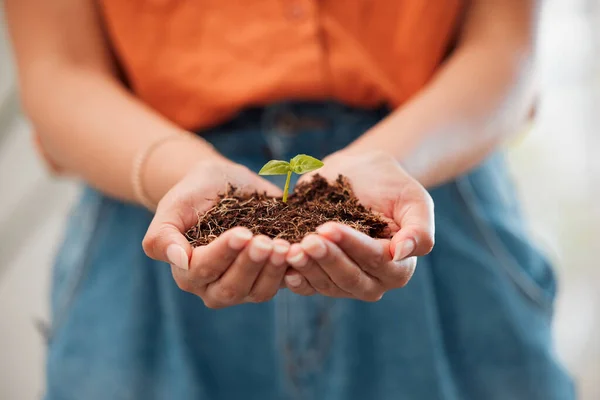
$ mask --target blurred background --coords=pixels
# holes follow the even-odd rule
[[[522,201],[535,239],[555,261],[560,281],[555,323],[555,337],[559,355],[577,381],[581,400],[600,400],[600,262],[597,254],[600,249],[600,110],[600,0],[545,0],[539,30],[538,60],[541,95],[537,116],[518,141],[509,145],[509,154]],[[39,321],[48,321],[48,284],[53,254],[60,239],[65,215],[77,194],[77,186],[72,182],[55,180],[48,175],[34,153],[30,140],[30,128],[20,112],[16,90],[15,75],[0,8],[0,399],[13,400],[38,399],[43,390],[45,343],[37,327]]]

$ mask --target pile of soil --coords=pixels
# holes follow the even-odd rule
[[[374,238],[390,238],[390,231],[387,224],[382,218],[360,204],[355,196],[347,179],[340,175],[334,183],[330,184],[321,175],[316,175],[312,181],[299,184],[284,204],[280,198],[275,198],[258,193],[241,193],[234,187],[230,186],[227,193],[221,194],[215,206],[199,217],[197,225],[187,231],[186,236],[193,247],[207,245],[225,231],[236,226],[248,227],[254,234],[263,234],[272,238],[281,238],[293,243],[300,242],[304,236],[315,231],[317,227],[329,221],[341,222]]]

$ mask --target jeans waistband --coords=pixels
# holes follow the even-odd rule
[[[203,133],[229,132],[252,129],[274,129],[280,132],[293,134],[297,132],[309,130],[325,130],[342,122],[347,121],[349,117],[361,119],[366,118],[379,120],[385,117],[390,111],[387,107],[381,106],[373,108],[361,108],[349,106],[333,101],[286,101],[263,106],[254,106],[243,109],[228,121],[216,127],[207,130]]]

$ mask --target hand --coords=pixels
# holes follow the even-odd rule
[[[239,227],[230,229],[208,245],[192,249],[183,233],[197,221],[197,213],[205,212],[213,205],[218,193],[226,190],[229,183],[244,191],[266,191],[269,195],[280,196],[282,192],[277,187],[240,165],[220,157],[206,160],[198,164],[161,199],[143,242],[143,249],[150,258],[171,263],[173,277],[182,290],[195,294],[202,298],[208,308],[220,308],[247,302],[263,302],[273,297],[279,288],[286,270],[285,257],[290,244],[280,239],[272,240],[265,236],[253,236],[248,229]]]
[[[416,265],[416,257],[430,253],[434,243],[434,225],[433,202],[424,188],[404,171],[396,160],[384,153],[378,152],[350,155],[340,151],[324,159],[325,166],[316,172],[331,181],[341,174],[349,178],[356,196],[362,204],[381,214],[388,222],[394,234],[392,240],[376,240],[340,224],[325,224],[316,231],[320,234],[307,236],[300,245],[292,245],[287,260],[294,269],[286,275],[287,286],[296,293],[307,295],[317,292],[333,297],[352,297],[370,301],[378,300],[386,290],[404,286],[411,277]],[[302,178],[302,180],[311,179],[311,175]]]
[[[374,239],[343,224],[330,222],[318,228],[317,233],[306,236],[300,244],[292,244],[286,260],[294,268],[287,272],[285,279],[287,287],[297,294],[310,295],[317,293],[331,297],[353,298],[365,301],[378,301],[386,291],[405,286],[412,276],[416,266],[416,256],[411,256],[397,261],[393,261],[389,248],[389,240]]]

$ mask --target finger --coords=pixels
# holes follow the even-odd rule
[[[218,279],[227,269],[249,242],[252,237],[252,233],[246,228],[237,227],[227,231],[208,245],[195,248],[192,252],[192,256],[190,260],[190,270],[185,270],[175,267],[172,268],[172,273],[175,280],[180,289],[202,296],[208,284]]]
[[[216,281],[208,284],[205,294],[203,298],[207,306],[228,306],[240,303],[243,299],[247,297],[257,278],[271,254],[273,246],[272,240],[265,236],[255,236],[220,278]]]
[[[389,251],[389,240],[375,239],[344,224],[333,222],[327,222],[316,229],[317,233],[328,240],[334,243],[353,261],[362,269],[373,276],[378,276],[386,263],[393,259]]]
[[[309,246],[303,241],[302,246],[303,250],[314,259],[317,263],[330,278],[339,288],[356,298],[369,301],[378,301],[381,297],[382,293],[377,282],[363,271],[336,245],[332,242],[326,239],[315,235],[313,240],[323,244],[323,246]]]
[[[434,220],[434,204],[429,194],[422,188],[416,189],[411,186],[410,191],[399,198],[394,208],[394,221],[399,225],[400,229],[393,237],[390,244],[390,250],[395,261],[401,260],[410,256],[422,256],[428,254],[432,249],[434,245],[434,235],[435,231]]]
[[[273,250],[269,259],[266,265],[260,273],[253,286],[248,296],[248,301],[256,303],[261,303],[271,300],[276,294],[280,287],[283,283],[283,279],[286,271],[286,265],[285,258],[290,246],[287,241],[280,239],[275,239],[273,242]]]
[[[260,176],[255,174],[255,179],[252,184],[247,187],[241,187],[242,191],[257,192],[261,194],[265,192],[267,196],[274,197],[281,197],[283,193],[282,189],[276,185]]]
[[[315,175],[316,175],[323,171],[314,171],[312,172],[306,173],[301,175],[298,180],[297,184],[304,183],[309,183],[314,179]]]
[[[324,246],[323,243],[316,242],[310,238],[317,235],[315,235],[310,235],[303,239],[302,244],[293,244],[287,258],[289,264],[307,280],[311,287],[321,294],[332,297],[349,297],[350,295],[342,290],[333,283],[331,279],[313,259],[307,255],[303,248],[305,246],[319,246]]]
[[[263,189],[267,196],[274,197],[281,197],[283,193],[282,189],[274,184],[262,178],[259,178],[264,182],[264,186],[265,185]]]
[[[186,228],[185,222],[177,211],[177,207],[164,203],[159,205],[152,221],[143,240],[142,245],[147,256],[153,259],[166,262],[179,268],[185,270],[189,270],[189,260],[192,250],[191,246],[183,234]]]
[[[195,248],[192,252],[189,271],[185,271],[175,272],[176,279],[183,278],[190,280],[198,287],[203,287],[220,278],[226,271],[248,244],[252,238],[252,234],[249,229],[242,227],[235,227],[225,232],[208,245]]]
[[[328,222],[317,229],[317,232],[333,242],[367,273],[375,278],[383,285],[386,290],[403,287],[406,285],[414,273],[416,266],[416,257],[412,257],[406,258],[400,261],[393,261],[389,251],[389,240],[382,240],[374,239],[346,225],[332,222]]]
[[[385,277],[381,280],[386,290],[402,288],[408,283],[414,274],[417,264],[417,256],[412,256],[399,261],[393,261],[387,264],[384,268],[386,272]]]
[[[310,296],[316,293],[315,289],[311,287],[307,280],[298,272],[293,270],[289,270],[286,274],[284,279],[289,290],[296,294],[304,296]]]

